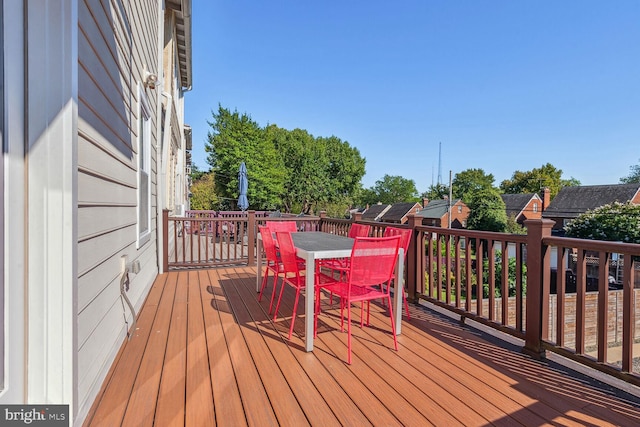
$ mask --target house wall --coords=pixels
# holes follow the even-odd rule
[[[2,275],[0,279],[2,286],[0,300],[2,304],[0,316],[2,341],[0,345],[2,349],[0,388],[0,403],[5,404],[23,402],[26,391],[24,376],[26,355],[25,333],[26,325],[25,247],[26,220],[24,143],[25,139],[24,94],[25,83],[24,14],[24,6],[21,2],[4,0],[2,4],[2,88],[2,146],[2,174],[3,222]]]
[[[451,211],[451,220],[452,228],[462,228],[466,227],[466,222],[470,212],[470,209],[464,203],[458,202],[452,206]],[[444,214],[442,221],[442,224],[448,224],[448,214]]]
[[[527,204],[524,208],[520,216],[518,217],[517,222],[522,225],[524,221],[528,219],[540,219],[542,216],[542,201],[533,197]]]
[[[91,0],[78,3],[78,128],[77,175],[78,187],[77,232],[77,304],[78,412],[80,419],[85,415],[99,390],[132,321],[132,316],[120,295],[121,257],[127,256],[127,262],[140,261],[141,271],[137,274],[129,274],[129,289],[127,295],[137,311],[141,306],[158,271],[156,233],[157,229],[156,176],[158,161],[156,146],[160,136],[157,113],[160,92],[142,85],[145,70],[160,74],[159,43],[162,39],[160,2],[153,0],[129,2]],[[151,208],[151,238],[142,244],[138,242],[137,221],[139,147],[138,140],[141,93],[145,93],[151,112],[151,160],[150,164]]]

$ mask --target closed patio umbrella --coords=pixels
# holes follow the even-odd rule
[[[249,206],[249,202],[247,197],[248,185],[247,171],[246,166],[244,162],[242,162],[239,169],[238,180],[239,184],[239,188],[238,207],[244,212]]]

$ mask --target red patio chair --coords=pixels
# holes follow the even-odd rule
[[[332,259],[322,260],[320,264],[321,267],[325,267],[331,270],[336,271],[341,275],[348,269],[349,258],[338,258],[336,259]],[[361,224],[353,223],[350,228],[348,233],[348,237],[352,238],[361,237],[368,237],[370,232],[370,225]]]
[[[401,243],[400,247],[403,248],[404,254],[404,259],[406,263],[408,250],[411,239],[412,233],[411,229],[392,227],[386,227],[384,231],[384,237],[393,236],[401,236]],[[408,319],[410,319],[409,307],[408,305],[407,298],[403,285],[401,289],[405,311]],[[395,277],[391,280],[395,282]]]
[[[389,237],[356,237],[349,263],[348,273],[342,276],[347,279],[325,286],[325,289],[340,298],[341,310],[341,330],[344,330],[344,308],[347,307],[348,351],[348,363],[351,364],[351,304],[355,302],[367,303],[367,320],[365,324],[369,325],[369,305],[371,300],[380,299],[389,303],[389,312],[395,350],[398,350],[393,312],[388,283],[393,277],[400,245],[400,236],[393,236]],[[388,286],[380,286],[386,282]],[[315,321],[317,323],[317,311]]]
[[[276,291],[277,283],[279,275],[284,273],[284,268],[277,250],[275,241],[272,232],[265,226],[258,226],[259,232],[260,232],[266,260],[265,265],[266,266],[262,281],[259,297],[260,302],[268,281],[269,270],[274,274],[272,294],[269,307],[269,314],[271,314]]]
[[[284,289],[286,284],[291,285],[296,291],[290,328],[289,333],[289,340],[291,338],[297,313],[297,308],[301,290],[306,286],[305,266],[299,262],[299,258],[296,255],[296,250],[291,236],[291,232],[276,232],[276,238],[281,261],[283,266],[283,283],[276,306],[273,320],[276,321]],[[317,270],[315,272],[315,279],[316,307],[318,307],[320,289],[336,282],[333,278]]]
[[[266,221],[266,227],[268,227],[273,234],[279,231],[292,232],[297,232],[296,221]]]

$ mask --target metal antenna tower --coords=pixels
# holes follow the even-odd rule
[[[441,142],[439,142],[439,154],[438,173],[438,178],[437,182],[439,186],[442,182],[441,159]]]

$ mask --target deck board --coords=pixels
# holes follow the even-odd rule
[[[640,399],[620,392],[615,394],[582,376],[550,362],[538,362],[520,353],[519,348],[422,307],[411,306],[411,321],[403,320],[403,334],[398,337],[399,351],[394,351],[387,310],[379,304],[371,304],[371,326],[359,327],[360,308],[353,308],[353,364],[347,365],[346,333],[340,332],[339,305],[324,302],[314,352],[304,352],[304,315],[298,314],[292,339],[287,339],[291,318],[294,290],[286,288],[277,321],[268,313],[269,298],[257,301],[254,267],[238,267],[172,272],[158,276],[141,311],[134,337],[124,344],[86,420],[85,426],[194,425],[320,425],[454,425],[475,426],[498,425],[640,425]],[[298,310],[302,314],[303,297]]]
[[[168,333],[168,341],[161,376],[162,376],[158,394],[157,406],[154,420],[158,420],[157,425],[164,425],[179,426],[184,425],[185,409],[186,384],[185,380],[187,345],[187,298],[188,292],[187,275],[184,271],[177,274],[173,274],[167,284],[176,282],[176,287],[173,310],[171,314],[171,323]]]

